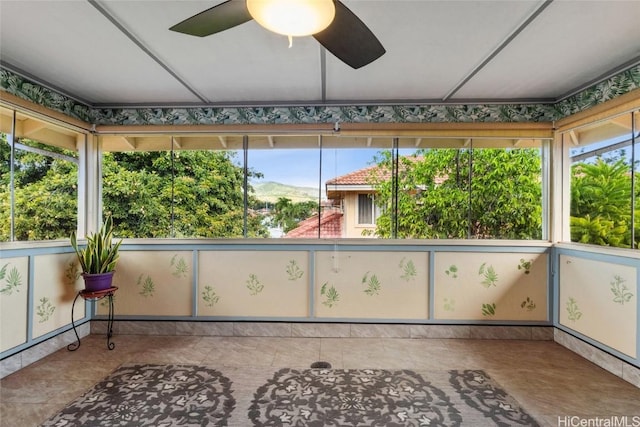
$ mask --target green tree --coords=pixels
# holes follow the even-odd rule
[[[76,229],[77,215],[77,166],[74,162],[64,159],[78,156],[73,152],[22,138],[20,143],[38,150],[50,152],[51,156],[19,149],[15,151],[14,173],[15,219],[15,239],[20,241],[62,239],[68,237],[72,231]],[[10,172],[11,148],[5,134],[0,134],[0,207],[0,241],[10,240]]]
[[[571,233],[571,240],[577,242],[619,247],[631,247],[631,178],[630,167],[621,157],[612,161],[607,161],[601,158],[597,158],[594,163],[577,163],[572,166],[571,197],[571,215],[570,219]]]
[[[539,149],[435,149],[417,151],[413,156],[400,157],[398,171],[397,238],[464,238],[541,239],[542,204],[541,187],[541,167]],[[377,220],[376,234],[381,237],[391,237],[395,210],[393,199],[392,160],[390,151],[382,151],[374,159],[380,169],[373,169],[370,178],[377,191],[377,200],[384,212]],[[472,168],[471,180],[469,176],[469,164]]]
[[[233,164],[233,152],[207,151],[177,151],[173,160],[170,152],[107,153],[103,154],[103,205],[106,212],[112,215],[119,237],[242,237],[244,224],[243,169]],[[23,150],[15,150],[15,240],[43,240],[67,238],[77,228],[77,164],[63,158],[77,155],[75,153],[23,139],[21,143],[62,156],[50,156]],[[0,239],[7,242],[10,238],[10,147],[4,134],[0,143]],[[259,215],[249,214],[247,218],[247,237],[268,237],[268,231]],[[255,172],[249,172],[254,176],[260,176]]]
[[[118,236],[123,237],[242,237],[244,222],[243,169],[233,163],[234,152],[218,151],[178,151],[171,158],[171,152],[105,153],[103,157],[104,171],[103,198],[105,211],[113,217]],[[268,231],[258,215],[249,215],[247,219],[248,237],[268,237]]]
[[[318,203],[311,201],[309,201],[294,203],[288,198],[281,197],[275,204],[272,215],[272,221],[273,225],[281,227],[285,233],[297,227],[300,222],[318,213]]]

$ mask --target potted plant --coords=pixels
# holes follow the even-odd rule
[[[113,220],[109,215],[101,226],[98,232],[89,234],[86,238],[87,242],[86,247],[79,248],[75,231],[70,235],[71,244],[76,253],[83,272],[82,275],[85,282],[85,291],[94,292],[110,288],[112,285],[112,280],[116,264],[119,258],[119,250],[122,240],[113,244]]]

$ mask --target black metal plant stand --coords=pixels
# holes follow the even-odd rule
[[[80,339],[75,326],[74,317],[74,309],[76,302],[80,296],[83,300],[96,301],[100,300],[104,298],[108,298],[108,303],[109,307],[107,329],[107,348],[112,351],[115,347],[115,343],[111,342],[111,338],[113,334],[114,308],[113,297],[118,288],[119,287],[110,287],[110,288],[98,291],[92,291],[82,290],[78,292],[73,302],[71,314],[72,326],[77,339],[77,342],[72,343],[67,346],[68,351],[76,351],[80,346]]]

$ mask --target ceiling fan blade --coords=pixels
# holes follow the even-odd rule
[[[197,14],[171,27],[170,30],[190,35],[204,37],[219,32],[223,31],[246,22],[253,19],[246,6],[246,0],[229,0]]]
[[[339,1],[334,0],[336,11],[334,20],[326,29],[313,35],[327,50],[352,68],[357,69],[372,62],[382,56],[386,51],[380,42],[364,23],[349,9]]]

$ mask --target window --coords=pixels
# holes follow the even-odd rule
[[[318,136],[300,136],[295,138],[273,137],[257,137],[249,138],[247,155],[248,161],[248,178],[249,218],[257,218],[267,228],[268,232],[255,237],[290,238],[319,238],[322,229],[329,229],[329,224],[324,224],[321,228],[318,214],[325,214],[320,211],[319,170],[320,158],[320,150]],[[288,145],[293,141],[297,142],[294,146]]]
[[[571,186],[570,227],[571,241],[606,246],[630,248],[637,248],[640,241],[640,236],[631,224],[638,224],[636,211],[633,204],[638,197],[637,167],[640,154],[636,149],[638,131],[634,129],[634,116],[637,112],[624,114],[568,131],[563,134],[563,142],[569,145],[569,157],[571,164]]]
[[[103,214],[112,216],[118,237],[137,238],[157,238],[161,237],[182,238],[242,238],[245,214],[243,185],[244,177],[244,163],[241,150],[233,149],[242,146],[242,137],[222,140],[215,136],[204,136],[138,135],[134,136],[104,135],[101,139],[103,150]],[[249,237],[266,236],[266,227],[254,218],[248,218]]]
[[[219,135],[191,134],[181,135],[100,135],[103,152],[103,213],[112,215],[121,237],[232,238],[353,238],[366,237],[407,239],[412,238],[545,239],[544,145],[541,139],[460,139],[369,137],[303,135]]]
[[[633,228],[635,248],[639,248],[640,236],[640,183],[638,179],[640,176],[640,110],[633,113],[632,120],[633,125],[631,138],[632,140],[634,157],[633,158],[633,174],[634,178],[633,185],[634,189],[633,194]]]
[[[382,237],[376,233],[377,228],[376,221],[381,212],[376,193],[377,177],[380,171],[385,171],[386,167],[379,167],[381,153],[391,152],[392,146],[392,138],[379,138],[357,139],[351,142],[351,146],[345,143],[344,138],[330,139],[323,144],[322,181],[324,185],[324,195],[334,216],[340,216],[340,231],[336,236],[345,238]]]
[[[396,155],[391,152],[381,153],[379,164],[382,170],[376,174],[375,183],[376,204],[385,207],[376,220],[376,235],[383,237],[434,239],[543,239],[545,227],[543,215],[544,208],[543,185],[545,181],[542,165],[546,161],[541,140],[517,140],[518,145],[524,148],[513,148],[514,141],[469,140],[464,144],[469,148],[411,148],[400,145]]]
[[[2,119],[2,128],[0,132],[1,183],[0,196],[0,241],[21,241],[66,239],[77,228],[78,201],[78,152],[77,148],[83,140],[83,135],[74,131],[7,108],[0,108]]]
[[[469,232],[471,238],[482,239],[541,239],[543,234],[543,202],[542,151],[538,148],[481,148],[472,150],[470,183]]]
[[[370,225],[375,224],[376,220],[379,215],[380,211],[375,203],[375,194],[358,194],[358,224],[363,225]]]

